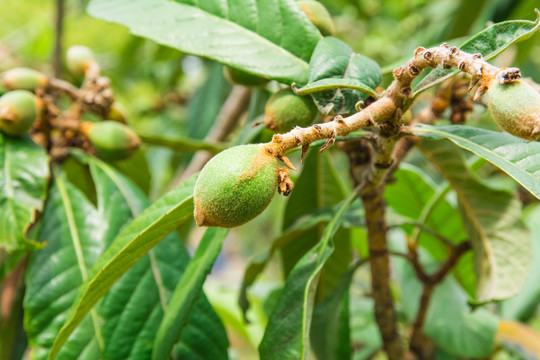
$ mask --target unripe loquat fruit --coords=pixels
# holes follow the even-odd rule
[[[278,170],[276,158],[267,153],[263,145],[259,144],[252,144],[232,147],[214,156],[205,166],[201,172],[195,185],[194,196],[195,210],[194,215],[198,226],[214,226],[228,228],[239,226],[251,220],[261,213],[268,206],[274,195],[278,184],[277,174]]]
[[[24,134],[30,130],[38,117],[39,111],[35,96],[30,92],[26,90],[14,90],[3,95],[0,99],[0,131],[6,134],[14,136],[19,136]]]
[[[85,122],[81,124],[81,130],[89,139],[92,144],[97,156],[105,160],[120,160],[128,158],[136,151],[140,144],[140,139],[134,131],[124,124],[115,121],[108,120],[100,122]]]
[[[299,96],[289,89],[282,89],[271,96],[268,100],[265,106],[265,111],[264,124],[268,129],[278,133],[284,133],[290,131],[296,126],[304,127],[312,125],[315,121],[318,115],[317,107],[309,96]]]

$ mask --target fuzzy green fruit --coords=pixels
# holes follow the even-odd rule
[[[331,36],[335,34],[335,29],[333,21],[327,9],[322,4],[317,1],[307,0],[298,1],[298,4],[306,14],[310,20],[319,30],[323,36]]]
[[[91,142],[98,157],[107,160],[120,160],[128,158],[136,151],[140,144],[140,140],[134,131],[125,125],[115,121],[109,120],[95,123],[86,122],[81,125],[81,131],[86,134]]]
[[[195,210],[194,215],[198,226],[215,226],[229,228],[238,226],[247,222],[259,215],[269,204],[275,193],[277,186],[277,162],[276,158],[268,154],[262,145],[258,144],[232,147],[214,156],[205,166],[201,172],[195,186],[194,194]]]
[[[69,48],[66,54],[66,60],[67,66],[70,72],[78,76],[82,76],[91,65],[96,61],[93,51],[89,48],[85,46],[80,45],[76,45]]]
[[[235,84],[247,86],[261,86],[267,84],[268,80],[255,75],[250,74],[244,71],[231,67],[225,66],[223,69],[225,78],[232,84]]]
[[[278,133],[284,133],[290,131],[296,126],[304,127],[312,125],[316,120],[318,113],[317,107],[309,96],[302,96],[296,95],[291,89],[283,89],[273,94],[268,100],[265,106],[265,113],[264,124],[268,129]]]
[[[23,90],[34,91],[38,87],[42,87],[47,86],[49,82],[49,78],[45,75],[36,70],[28,68],[13,68],[3,73],[0,77],[1,81],[1,85],[8,90]]]
[[[19,136],[24,134],[30,130],[37,119],[39,112],[35,97],[31,92],[24,90],[16,90],[7,93],[0,98],[0,131],[6,134],[14,136]]]
[[[527,140],[536,140],[540,135],[540,93],[530,85],[518,80],[507,84],[502,84],[495,82],[489,87],[488,94],[488,107],[492,117],[498,124],[503,129],[509,133]]]

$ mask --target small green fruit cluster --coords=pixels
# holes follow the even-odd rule
[[[323,36],[331,36],[335,34],[335,29],[333,21],[327,9],[320,2],[311,0],[302,0],[297,2],[298,4],[306,14],[310,20],[319,30]]]
[[[225,78],[232,84],[236,84],[241,85],[252,87],[253,86],[262,86],[266,84],[268,80],[255,75],[253,75],[241,70],[227,66],[223,68]]]
[[[0,98],[0,131],[8,135],[15,136],[19,136],[24,134],[30,130],[37,119],[39,112],[35,96],[30,92],[26,90],[16,90],[7,93]]]
[[[195,211],[194,215],[198,226],[214,226],[228,228],[239,226],[251,220],[261,213],[268,206],[274,195],[278,184],[277,174],[278,170],[276,158],[268,154],[262,144],[252,144],[232,147],[218,154],[207,163],[199,175],[194,192]]]
[[[1,75],[0,78],[1,85],[8,90],[21,90],[34,91],[38,87],[43,87],[47,86],[49,82],[49,78],[45,75],[36,70],[28,68],[15,68],[8,70]]]
[[[492,117],[502,129],[516,136],[529,140],[536,140],[540,135],[540,93],[531,86],[520,80],[509,83],[503,84],[494,81],[488,90],[488,107]]]
[[[125,159],[131,156],[136,151],[140,144],[140,139],[134,131],[125,125],[115,121],[108,120],[99,122],[84,122],[81,126],[81,130],[89,139],[98,157],[103,159],[112,161]]]
[[[80,76],[84,75],[85,73],[92,65],[96,60],[93,52],[90,48],[80,45],[76,45],[69,48],[66,54],[66,61],[69,71],[75,75]]]
[[[290,131],[296,126],[304,127],[312,125],[316,120],[318,113],[317,108],[309,96],[302,96],[296,95],[291,89],[283,89],[273,94],[268,100],[265,106],[265,111],[264,124],[268,129],[278,133],[284,133]]]

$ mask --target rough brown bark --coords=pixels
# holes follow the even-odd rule
[[[383,342],[383,347],[387,354],[389,360],[400,360],[404,358],[404,349],[397,328],[397,318],[390,286],[390,267],[389,254],[386,237],[387,230],[387,226],[385,222],[385,206],[382,194],[383,187],[377,187],[366,191],[361,196],[364,207],[368,234],[369,252],[370,250],[369,260],[371,268],[371,278],[373,295],[375,306],[375,318],[379,328]]]

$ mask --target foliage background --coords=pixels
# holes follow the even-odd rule
[[[64,49],[75,44],[87,45],[95,51],[105,75],[110,77],[117,97],[126,107],[131,125],[139,131],[155,134],[166,133],[172,136],[204,137],[230,89],[230,85],[223,78],[220,65],[196,58],[131,35],[126,28],[91,18],[84,13],[85,0],[66,0],[66,13],[63,36]],[[533,19],[537,1],[481,0],[472,2],[464,0],[367,1],[327,0],[322,1],[333,15],[337,30],[336,36],[346,42],[357,52],[371,57],[385,68],[409,58],[417,46],[428,46],[478,32],[488,23],[512,19]],[[205,289],[210,300],[228,327],[233,350],[240,359],[257,358],[256,347],[262,336],[266,315],[265,310],[274,290],[278,289],[282,277],[279,261],[274,260],[250,292],[253,308],[250,315],[262,319],[247,326],[241,323],[236,298],[247,261],[252,255],[266,250],[271,245],[254,239],[273,239],[281,231],[280,216],[287,201],[281,197],[276,197],[268,210],[255,220],[231,232]],[[0,71],[19,65],[33,67],[51,74],[51,59],[54,42],[55,0],[0,0]],[[191,156],[161,147],[145,146],[147,168],[139,168],[140,173],[133,176],[153,201],[167,191]],[[520,67],[523,73],[540,83],[540,37],[536,36],[531,40],[514,45],[493,62],[498,66],[510,65]],[[486,127],[496,128],[486,117],[485,110],[478,108],[472,121]],[[333,153],[333,159],[340,173],[348,174],[347,162],[341,154]],[[500,186],[513,188],[515,184],[506,178],[499,177],[492,180]],[[193,248],[200,239],[201,231],[194,231],[186,241]],[[534,315],[528,322],[540,332],[540,317]],[[362,232],[358,230],[356,245],[362,253]],[[61,76],[70,80],[70,75],[65,71]],[[360,272],[358,278],[366,277],[366,273]],[[389,83],[388,75],[383,82]]]

